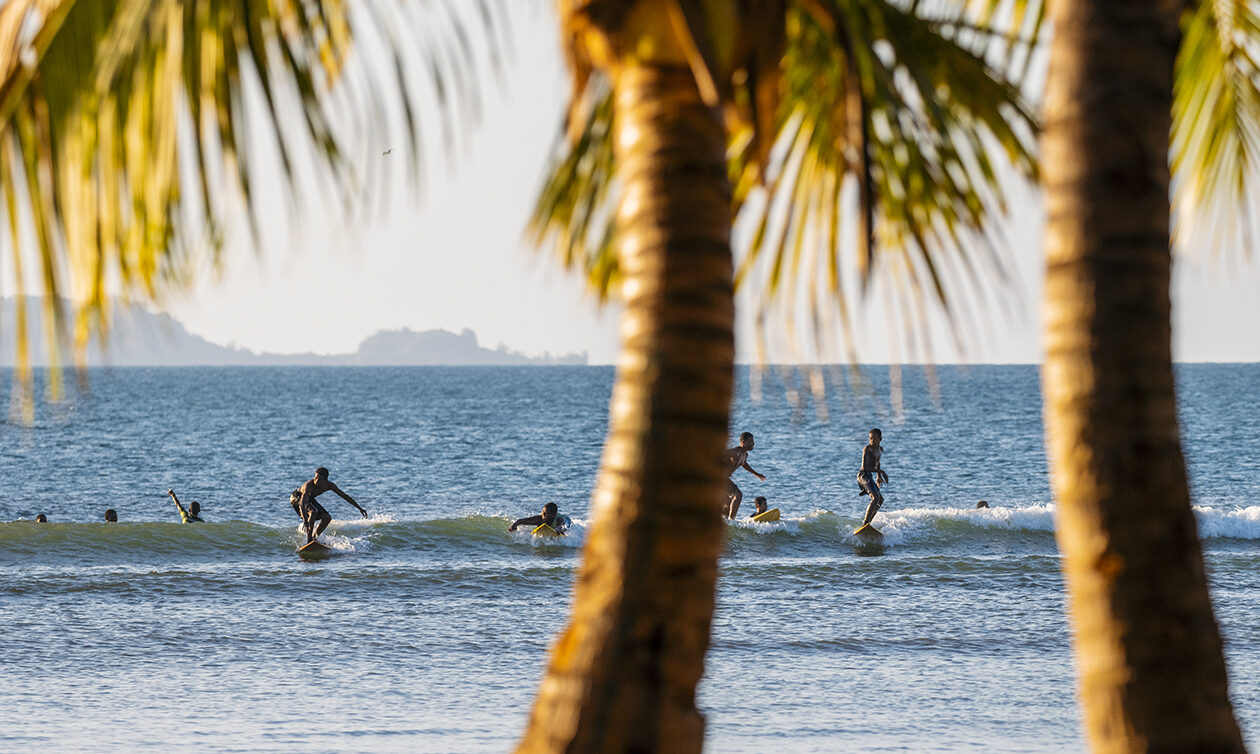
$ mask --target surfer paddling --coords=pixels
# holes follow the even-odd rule
[[[568,525],[568,517],[558,516],[558,505],[554,502],[548,502],[543,507],[541,515],[532,516],[519,519],[509,526],[509,531],[511,532],[522,526],[536,527],[545,524],[551,527],[558,533],[563,533]]]
[[[291,493],[290,500],[291,504],[303,521],[303,530],[307,537],[307,543],[315,541],[316,537],[324,531],[332,520],[331,514],[316,500],[317,496],[329,491],[333,491],[357,509],[365,519],[368,515],[365,509],[328,479],[329,471],[324,467],[318,467],[313,478]]]
[[[727,450],[724,459],[728,475],[728,486],[727,501],[723,508],[723,515],[728,518],[735,519],[742,500],[742,491],[729,477],[736,470],[742,467],[761,481],[765,481],[766,477],[752,468],[747,461],[748,454],[754,447],[754,438],[752,433],[746,431],[740,435],[740,440],[738,445]]]
[[[188,509],[185,509],[173,491],[173,489],[168,489],[167,493],[174,502],[178,509],[182,523],[203,522],[205,521],[198,516],[201,508],[199,502],[195,501],[190,502]]]
[[[881,429],[874,428],[869,432],[868,443],[863,449],[861,466],[857,476],[862,495],[869,495],[871,500],[866,510],[863,522],[863,527],[869,525],[884,502],[880,487],[889,480],[886,474],[881,468],[880,464],[883,450],[881,446],[882,436]]]

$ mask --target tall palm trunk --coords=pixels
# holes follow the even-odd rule
[[[1043,377],[1047,431],[1058,511],[1058,540],[1065,557],[1088,738],[1097,751],[1237,751],[1243,748],[1229,699],[1221,642],[1212,611],[1179,440],[1170,345],[1169,132],[1174,59],[1178,48],[1180,3],[1151,0],[1061,0],[1052,4],[1054,35],[1045,102],[1043,158],[1047,208],[1046,355]]]
[[[611,404],[609,432],[592,503],[593,521],[578,577],[571,623],[554,647],[520,751],[701,751],[704,721],[693,703],[709,639],[722,526],[718,509],[725,486],[719,460],[727,437],[734,357],[730,193],[724,156],[725,137],[718,112],[702,103],[692,74],[686,67],[638,64],[620,68],[614,77],[617,163],[623,194],[618,216],[619,260],[624,276],[623,348]]]

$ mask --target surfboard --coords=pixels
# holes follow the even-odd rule
[[[536,536],[557,537],[565,536],[563,532],[558,531],[551,526],[545,523],[539,525],[532,530],[532,534]]]
[[[853,531],[854,535],[862,538],[871,539],[882,538],[882,533],[869,524],[866,524]]]
[[[752,516],[751,520],[755,522],[774,522],[780,520],[780,512],[778,508],[773,508]]]
[[[326,556],[333,553],[333,549],[316,540],[306,544],[297,550],[300,557],[307,558],[317,558]]]

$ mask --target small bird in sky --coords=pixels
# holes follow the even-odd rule
[[[388,155],[392,152],[392,148],[385,150],[382,154],[382,156]]]

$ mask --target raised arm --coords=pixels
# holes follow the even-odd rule
[[[173,489],[168,489],[167,493],[172,499],[181,513],[186,513],[185,509],[180,502],[173,491]]]
[[[343,491],[332,482],[328,482],[329,488],[357,509],[358,509],[364,519],[368,517],[366,510],[356,502],[353,498]]]

